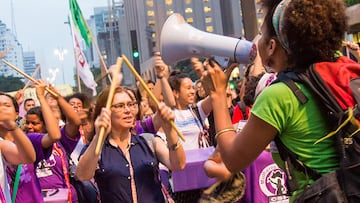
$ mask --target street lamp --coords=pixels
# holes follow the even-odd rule
[[[49,84],[53,84],[56,78],[56,76],[59,71],[59,70],[58,68],[54,69],[51,69],[51,67],[48,71],[50,75],[51,76],[46,78],[46,79]]]
[[[63,84],[65,84],[65,71],[63,66],[64,60],[64,55],[67,54],[67,50],[62,48],[59,48],[54,50],[54,55],[57,55],[59,59],[59,60],[61,63],[62,74],[63,80]]]

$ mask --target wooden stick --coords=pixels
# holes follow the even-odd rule
[[[26,78],[34,83],[36,83],[36,80],[30,76],[28,75],[24,72],[4,59],[1,59],[3,63],[4,63],[22,75]],[[45,91],[46,90],[56,98],[59,96],[58,94],[53,91],[48,87],[45,87]]]
[[[103,79],[105,77],[109,75],[110,73],[111,72],[107,71],[108,72],[103,75],[101,75],[96,79],[95,80],[96,83]]]
[[[106,109],[110,109],[113,100],[115,88],[118,86],[118,76],[120,72],[123,59],[121,58],[123,57],[118,57],[114,72],[113,73],[112,81],[111,84],[110,88],[109,93],[106,104]],[[104,139],[105,129],[106,131],[105,127],[101,127],[100,130],[97,144],[95,150],[95,154],[98,155],[100,154],[101,147]]]
[[[129,61],[125,55],[122,55],[122,57],[125,63],[126,63],[130,70],[138,81],[139,81],[141,85],[151,98],[153,101],[157,106],[159,105],[159,101],[157,99],[151,91],[147,86],[146,84]],[[181,139],[181,140],[185,142],[185,138],[184,137],[177,127],[175,125],[173,120],[169,120],[169,122],[172,127],[176,132]]]
[[[39,64],[31,76],[33,79],[39,70],[40,68],[40,66]],[[29,86],[31,81],[29,79],[23,88],[24,91],[28,86]]]

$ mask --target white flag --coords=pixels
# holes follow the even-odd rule
[[[73,39],[75,58],[76,62],[76,66],[78,70],[78,73],[81,79],[85,85],[93,91],[93,96],[96,96],[97,92],[96,91],[96,87],[97,85],[94,79],[94,77],[91,71],[90,72],[90,67],[87,61],[79,42],[79,34],[78,30],[74,27],[72,20],[70,16],[70,20],[71,26]]]

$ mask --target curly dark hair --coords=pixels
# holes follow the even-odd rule
[[[285,35],[287,39],[290,52],[288,52],[288,58],[289,68],[303,69],[307,68],[310,64],[323,61],[335,61],[335,52],[340,50],[341,44],[344,34],[347,29],[345,7],[343,0],[291,0],[284,13],[285,17],[282,25],[283,25],[281,34]],[[262,0],[260,4],[262,5],[263,9],[268,11],[264,18],[264,24],[268,30],[266,37],[266,42],[271,38],[276,39],[276,33],[273,24],[272,17],[277,5],[282,1],[278,0]]]
[[[285,12],[283,32],[287,37],[289,44],[289,48],[291,51],[288,59],[291,67],[303,69],[313,63],[325,61],[336,61],[335,52],[340,50],[342,40],[347,29],[347,21],[345,5],[343,0],[291,0]]]
[[[65,99],[68,103],[72,98],[76,98],[78,99],[82,102],[83,108],[88,109],[86,108],[90,108],[91,104],[91,101],[88,95],[84,93],[77,92],[73,94],[65,97]]]

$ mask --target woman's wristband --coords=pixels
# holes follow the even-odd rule
[[[226,128],[217,132],[215,135],[215,139],[216,139],[222,134],[226,132],[227,132],[231,131],[235,133],[236,132],[234,128],[232,127],[230,128]]]

